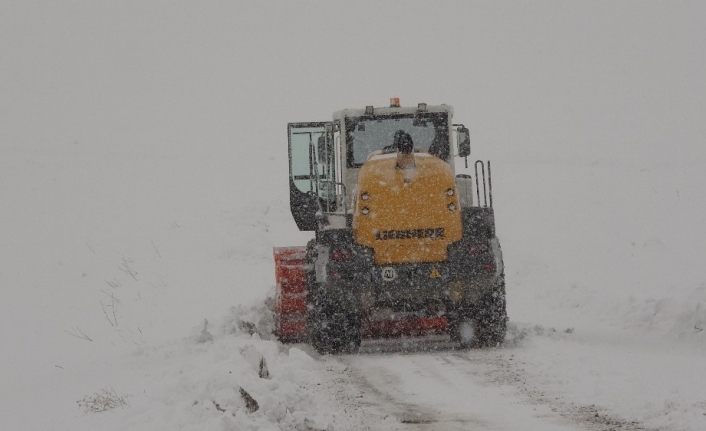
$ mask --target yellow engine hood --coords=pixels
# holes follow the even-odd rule
[[[356,203],[353,218],[353,235],[357,242],[374,250],[375,264],[387,264],[443,261],[447,259],[447,248],[450,243],[460,240],[462,235],[460,209],[455,188],[455,182],[452,169],[447,163],[438,158],[425,153],[414,153],[414,167],[403,169],[397,168],[397,154],[376,155],[362,166],[358,176]]]

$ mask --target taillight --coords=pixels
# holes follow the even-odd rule
[[[487,263],[481,265],[481,268],[484,272],[491,273],[496,271],[496,265],[493,263]]]
[[[331,251],[330,259],[337,262],[347,261],[351,259],[353,255],[352,250],[345,248],[336,248]]]
[[[488,249],[487,245],[481,244],[472,244],[468,247],[468,251],[471,256],[478,256],[485,253]]]

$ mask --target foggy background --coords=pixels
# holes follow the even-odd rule
[[[403,105],[447,103],[455,107],[455,121],[470,126],[473,157],[492,160],[495,211],[507,269],[510,320],[570,326],[582,322],[620,328],[644,325],[670,334],[674,320],[646,321],[659,301],[706,304],[704,171],[706,164],[706,8],[702,2],[576,2],[554,1],[486,2],[179,2],[175,1],[127,2],[32,2],[0,1],[0,333],[3,344],[4,409],[40,395],[53,365],[101,355],[107,349],[182,335],[205,317],[220,313],[232,305],[263,299],[273,288],[271,246],[304,244],[309,235],[298,233],[288,211],[286,122],[328,120],[335,109],[387,105],[390,96],[399,96]],[[95,340],[87,344],[75,336],[79,329]],[[117,326],[110,322],[111,307],[119,307]]]

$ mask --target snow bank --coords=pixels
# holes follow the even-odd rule
[[[706,284],[702,284],[683,296],[672,297],[672,296],[639,299],[631,297],[626,308],[624,318],[628,323],[628,327],[632,327],[662,334],[680,340],[692,340],[706,347],[706,310]]]
[[[706,206],[697,189],[706,179],[704,171],[694,165],[677,166],[674,162],[655,162],[639,154],[628,160],[621,160],[548,164],[537,161],[519,164],[512,162],[493,169],[497,218],[507,271],[509,317],[516,321],[558,327],[597,328],[655,335],[703,345],[706,340],[703,333],[706,277],[700,269],[702,256],[706,255],[706,245],[697,235]],[[526,182],[513,181],[524,176],[533,180]]]
[[[703,366],[704,349],[690,343],[677,344],[656,334],[633,336],[622,333],[585,330],[562,331],[539,327],[515,327],[511,333],[516,343],[509,345],[504,354],[508,360],[509,367],[518,377],[514,383],[530,397],[544,403],[568,406],[567,411],[589,406],[597,414],[621,418],[625,421],[638,421],[643,428],[698,431],[706,428],[706,388],[702,383],[706,378],[706,370]]]
[[[259,333],[270,335],[264,324],[246,320],[254,316],[262,320],[266,310],[261,306],[235,308],[224,318],[208,324],[206,331],[213,337],[205,341],[203,324],[196,325],[191,336],[164,345],[136,348],[132,354],[114,358],[115,374],[105,376],[105,385],[109,384],[127,399],[127,405],[107,412],[79,415],[65,429],[146,430],[162,429],[213,430],[233,429],[242,430],[268,430],[291,429],[314,430],[355,429],[369,421],[358,413],[346,411],[331,394],[323,368],[323,364],[312,357],[310,353],[295,346],[283,346],[276,341],[262,339]],[[258,403],[258,409],[251,413],[239,392],[241,387]],[[268,378],[259,377],[260,363],[264,359],[270,374]]]

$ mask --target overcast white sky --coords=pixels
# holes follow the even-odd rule
[[[524,159],[530,156],[607,158],[642,155],[685,159],[704,158],[706,77],[706,7],[703,2],[574,2],[554,1],[512,2],[257,2],[97,1],[32,2],[4,0],[0,5],[0,146],[43,146],[78,141],[94,146],[198,148],[209,153],[255,144],[242,142],[257,136],[257,145],[280,146],[285,121],[328,119],[337,108],[385,104],[390,96],[400,96],[403,103],[447,103],[456,106],[457,120],[469,123],[475,140],[491,155]]]

